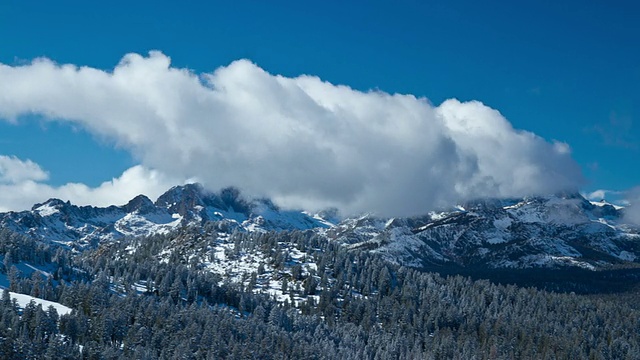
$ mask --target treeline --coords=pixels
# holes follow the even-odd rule
[[[13,302],[2,299],[0,313],[0,359],[118,359],[125,358],[146,359],[293,358],[326,359],[507,359],[519,358],[562,359],[640,359],[640,312],[623,301],[599,297],[552,293],[529,288],[499,285],[458,276],[442,276],[393,265],[369,253],[348,250],[312,232],[297,232],[254,234],[236,233],[228,239],[237,253],[259,251],[266,255],[267,265],[296,285],[282,290],[301,301],[278,302],[265,294],[254,294],[254,283],[224,284],[220,276],[200,267],[218,236],[215,223],[203,228],[186,228],[171,234],[125,240],[74,256],[59,248],[47,247],[41,250],[61,277],[48,297],[74,309],[71,314],[58,317],[51,309],[41,309],[34,305],[20,311]],[[304,252],[317,266],[316,271],[299,271],[290,256],[292,248]],[[35,279],[18,277],[11,285],[32,293]],[[7,248],[6,242],[23,241],[0,234],[0,249]]]

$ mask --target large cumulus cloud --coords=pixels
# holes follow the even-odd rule
[[[234,185],[254,196],[269,196],[282,206],[315,209],[332,206],[348,213],[370,211],[388,215],[409,215],[475,197],[507,197],[577,189],[583,178],[566,144],[546,141],[532,133],[516,129],[498,112],[478,102],[447,101],[435,107],[424,98],[378,91],[362,92],[305,75],[293,78],[270,74],[248,60],[236,61],[211,73],[197,74],[187,69],[172,68],[168,57],[159,52],[150,52],[148,56],[128,53],[112,71],[69,65],[59,65],[48,59],[38,59],[27,65],[17,66],[0,65],[0,117],[18,121],[21,114],[36,113],[51,119],[72,122],[131,151],[144,166],[178,178],[195,178],[211,189]]]

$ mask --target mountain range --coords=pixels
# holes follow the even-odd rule
[[[226,188],[216,193],[207,191],[199,184],[188,184],[169,189],[154,202],[144,195],[139,195],[124,205],[103,207],[79,206],[57,199],[50,199],[43,203],[34,205],[30,211],[11,212],[0,214],[0,226],[37,239],[79,249],[96,246],[101,243],[117,240],[122,238],[166,233],[184,226],[199,226],[209,221],[218,221],[220,227],[228,231],[268,231],[301,230],[316,228],[325,228],[333,225],[317,215],[313,216],[305,212],[281,210],[267,199],[244,200],[236,188]]]
[[[619,266],[632,266],[640,260],[640,232],[638,227],[623,222],[624,209],[605,202],[590,202],[579,194],[572,193],[504,200],[481,200],[458,205],[446,211],[432,212],[421,216],[402,218],[381,218],[370,214],[340,219],[333,210],[315,214],[303,211],[283,210],[267,199],[246,199],[236,188],[228,188],[215,192],[206,191],[200,184],[188,184],[171,188],[154,202],[141,194],[124,205],[104,207],[79,206],[57,199],[34,205],[30,211],[0,213],[0,226],[36,239],[78,250],[91,248],[124,238],[168,233],[186,227],[200,227],[213,222],[220,233],[302,230],[313,231],[343,245],[353,251],[367,251],[380,254],[386,260],[401,265],[424,269],[449,267],[474,269],[537,268],[580,268],[594,270]]]

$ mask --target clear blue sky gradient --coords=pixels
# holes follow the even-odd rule
[[[14,65],[43,55],[58,62],[112,69],[124,54],[157,49],[172,57],[173,65],[207,73],[238,58],[248,58],[269,72],[290,76],[310,73],[330,82],[363,90],[374,89],[425,96],[436,104],[453,97],[463,100],[479,100],[503,113],[516,128],[529,130],[543,137],[569,143],[589,182],[584,190],[605,189],[626,190],[640,183],[640,3],[629,1],[451,1],[432,3],[428,1],[199,1],[179,2],[157,1],[56,1],[28,1],[8,0],[0,3],[0,62]],[[0,153],[35,161],[51,173],[50,184],[57,185],[72,181],[95,185],[118,175],[136,162],[129,154],[68,125],[45,124],[35,119],[14,126],[0,121]]]

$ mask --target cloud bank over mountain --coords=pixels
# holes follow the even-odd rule
[[[271,74],[247,60],[238,60],[211,73],[197,74],[187,69],[171,67],[170,57],[154,50],[147,56],[128,53],[112,71],[72,65],[59,65],[48,59],[37,59],[26,65],[0,65],[0,118],[19,122],[21,115],[36,113],[50,120],[69,122],[130,151],[142,165],[132,170],[142,183],[152,172],[159,177],[168,174],[174,179],[195,179],[212,189],[233,185],[254,196],[268,196],[281,206],[313,209],[336,207],[346,213],[371,211],[386,215],[410,215],[471,198],[484,197],[510,197],[578,189],[584,181],[566,143],[548,141],[530,132],[515,129],[499,112],[476,101],[462,102],[452,98],[436,107],[424,98],[378,91],[361,92],[344,85],[335,85],[307,75],[290,78]],[[18,183],[29,180],[5,171],[0,177]]]

